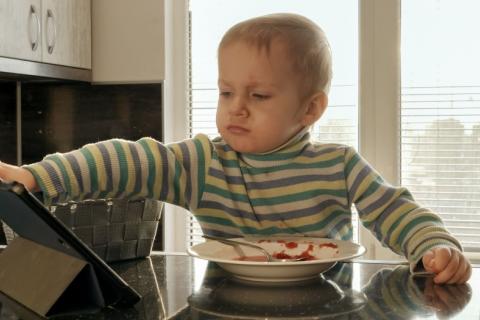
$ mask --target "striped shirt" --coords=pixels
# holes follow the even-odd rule
[[[204,233],[229,237],[251,235],[300,235],[348,240],[352,239],[352,204],[356,207],[362,223],[384,244],[413,263],[419,260],[426,250],[437,246],[461,247],[457,240],[448,233],[439,217],[427,209],[418,205],[406,189],[390,186],[352,147],[336,144],[323,144],[311,142],[309,132],[302,132],[274,151],[263,154],[242,154],[235,151],[220,138],[210,140],[206,135],[199,135],[194,138],[166,145],[147,137],[134,142],[118,139],[114,139],[87,145],[70,153],[48,155],[43,161],[24,167],[32,172],[48,203],[93,198],[143,197],[156,199],[183,207],[192,212],[202,227]]]

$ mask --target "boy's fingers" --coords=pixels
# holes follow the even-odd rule
[[[426,252],[423,256],[423,261],[428,263],[429,262],[434,258],[434,254],[433,251],[430,250]]]
[[[459,265],[459,253],[456,251],[452,251],[448,250],[448,256],[443,253],[444,250],[440,250],[436,252],[435,261],[435,268],[438,273],[436,277],[435,275],[434,282],[437,283],[446,283],[455,275]],[[442,252],[441,254],[437,256],[438,252]],[[450,253],[452,254],[450,257]],[[443,268],[440,266],[444,266]],[[443,249],[445,248],[440,248]]]
[[[467,266],[467,270],[464,276],[460,279],[458,283],[465,283],[469,280],[471,276],[472,270],[471,264],[468,261]]]
[[[449,248],[436,248],[431,251],[434,253],[434,267],[437,272],[441,272],[441,271],[446,269],[452,257],[453,254],[454,256],[454,251]]]
[[[467,263],[465,259],[464,258],[460,258],[457,270],[456,271],[456,272],[451,279],[446,282],[449,284],[453,284],[460,283],[459,281],[462,279],[467,271]]]
[[[426,271],[433,271],[432,264],[432,262],[434,258],[434,254],[432,251],[428,251],[423,255],[422,260],[423,265]]]
[[[0,161],[0,181],[6,181],[7,179],[6,175],[7,175],[6,171],[5,164]]]

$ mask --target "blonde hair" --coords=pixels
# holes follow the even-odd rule
[[[229,29],[224,35],[219,45],[218,50],[233,42],[241,40],[246,42],[260,49],[265,49],[268,54],[272,41],[278,39],[284,42],[287,48],[289,57],[292,59],[294,71],[299,73],[303,82],[300,87],[303,91],[303,98],[307,98],[317,92],[322,91],[328,95],[332,76],[332,67],[330,46],[324,32],[317,24],[305,17],[297,14],[283,13],[278,13],[257,17],[240,22]]]

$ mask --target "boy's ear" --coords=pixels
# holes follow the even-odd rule
[[[302,123],[305,126],[309,126],[315,123],[323,114],[328,104],[328,96],[323,92],[318,92],[311,97],[307,102],[306,110],[303,116]]]

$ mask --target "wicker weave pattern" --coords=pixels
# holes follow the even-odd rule
[[[77,236],[103,259],[108,262],[124,260],[149,256],[152,249],[162,211],[163,203],[155,200],[144,199],[138,200],[112,199],[105,200],[87,200],[79,202],[70,202],[51,206],[50,211],[61,221],[74,232]],[[16,235],[7,225],[3,224],[7,244],[14,239]]]
[[[87,200],[80,202],[71,202],[64,204],[58,204],[51,207],[51,212],[67,226],[102,258],[108,262],[148,256],[151,252],[157,229],[163,203],[153,200],[138,200],[130,201],[123,199],[113,199],[111,200]]]

